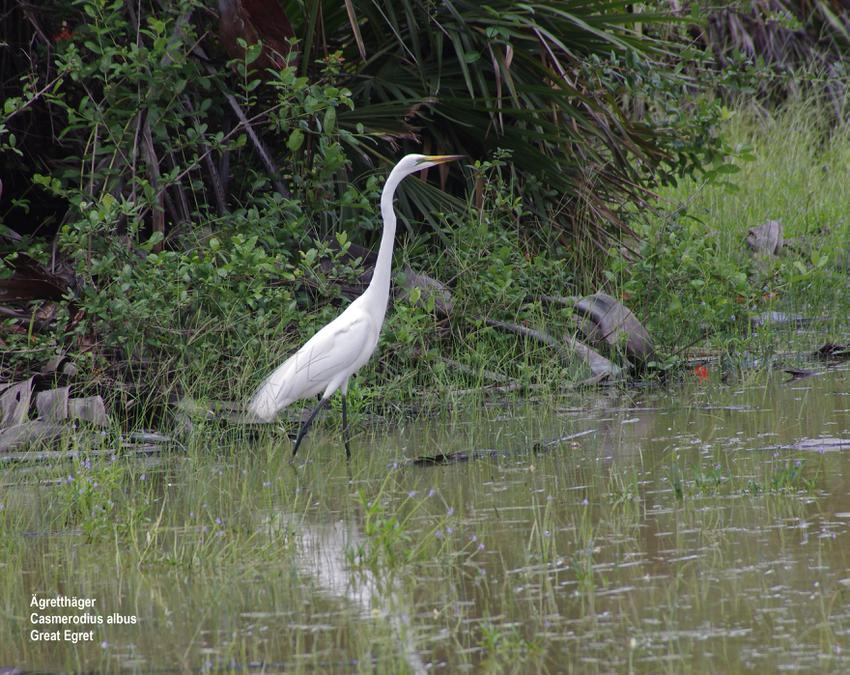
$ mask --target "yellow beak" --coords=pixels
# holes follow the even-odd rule
[[[424,157],[424,161],[432,162],[436,164],[440,164],[458,160],[463,159],[465,155],[429,155]]]

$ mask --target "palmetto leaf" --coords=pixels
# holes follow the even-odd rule
[[[602,72],[613,54],[647,53],[659,47],[631,31],[635,20],[628,3],[610,0],[554,0],[530,2],[445,0],[422,3],[409,0],[305,0],[301,38],[310,57],[301,62],[307,70],[316,54],[342,50],[349,65],[344,84],[353,92],[354,110],[339,115],[339,126],[350,131],[361,130],[361,149],[351,157],[397,157],[400,151],[427,148],[432,152],[462,152],[472,159],[488,157],[496,149],[508,149],[519,178],[538,187],[524,191],[528,207],[541,219],[574,233],[579,219],[593,213],[597,239],[602,243],[606,229],[622,227],[613,207],[639,195],[648,184],[649,168],[672,160],[665,147],[664,131],[629,118],[607,81],[588,75],[587,63],[595,58]],[[424,213],[438,207],[434,189],[407,190],[409,204]],[[660,18],[641,13],[643,24]]]

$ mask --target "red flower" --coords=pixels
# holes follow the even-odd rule
[[[709,376],[709,372],[707,367],[703,364],[699,364],[694,368],[694,372],[701,382],[706,380]]]
[[[73,34],[68,27],[67,22],[63,21],[59,32],[53,36],[53,42],[56,43],[67,40],[71,40],[73,38]]]

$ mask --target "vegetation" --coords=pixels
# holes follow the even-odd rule
[[[850,154],[850,137],[846,127],[834,128],[829,109],[810,97],[790,102],[776,113],[767,113],[757,105],[740,106],[722,127],[730,145],[739,149],[734,173],[728,181],[705,184],[688,181],[662,195],[667,207],[660,217],[645,218],[636,228],[642,240],[638,261],[619,254],[607,273],[639,315],[647,317],[650,332],[669,346],[699,344],[734,348],[754,344],[751,319],[765,312],[777,311],[821,319],[821,328],[840,336],[847,326],[848,300],[846,291],[847,257],[850,246],[850,228],[843,215],[850,206],[843,176],[825,167],[844,165]],[[749,229],[776,218],[783,223],[786,239],[785,254],[765,259],[753,256],[744,244]]]
[[[251,440],[227,434],[212,423],[195,430],[185,451],[156,461],[109,457],[6,473],[0,508],[0,652],[8,661],[45,669],[115,669],[132,659],[166,668],[178,664],[227,670],[246,662],[289,672],[323,670],[355,660],[368,672],[410,672],[419,661],[455,669],[499,669],[508,659],[518,670],[563,669],[592,658],[595,667],[649,672],[712,667],[720,650],[727,673],[813,662],[847,663],[840,647],[848,616],[841,598],[846,591],[846,453],[820,454],[762,445],[786,445],[799,434],[814,436],[846,408],[843,377],[818,378],[806,398],[762,374],[736,391],[728,387],[584,394],[560,401],[576,408],[570,423],[600,431],[545,454],[528,454],[528,440],[561,434],[565,420],[554,406],[519,408],[507,419],[504,410],[479,409],[470,417],[444,417],[405,432],[404,439],[424,454],[473,447],[513,447],[514,455],[419,470],[404,464],[405,450],[382,430],[361,440],[364,448],[347,463],[336,443],[314,443],[311,460],[292,469],[273,434]],[[28,639],[31,593],[46,597],[58,593],[97,598],[98,611],[139,617],[136,626],[97,626],[93,643],[40,643]],[[761,403],[770,405],[735,415],[745,423],[719,427],[718,412],[701,404]],[[762,616],[782,615],[783,633]],[[641,427],[622,423],[638,414]]]
[[[580,363],[563,360],[553,369],[551,349],[493,330],[489,318],[575,333],[572,310],[541,304],[541,298],[605,291],[625,301],[647,325],[659,349],[649,371],[677,367],[691,345],[744,353],[752,341],[751,316],[774,309],[835,318],[843,304],[844,194],[837,176],[815,170],[824,161],[842,163],[847,141],[844,129],[830,130],[839,79],[819,80],[828,53],[834,64],[842,33],[823,2],[805,16],[756,2],[747,21],[805,26],[811,57],[794,61],[796,80],[808,85],[778,98],[761,85],[792,68],[772,58],[762,62],[718,37],[717,17],[745,16],[740,8],[691,5],[691,27],[708,26],[691,45],[663,2],[637,15],[613,1],[488,5],[469,3],[307,3],[302,6],[222,2],[219,14],[192,0],[160,5],[87,0],[74,4],[56,1],[33,10],[16,5],[3,26],[5,42],[16,47],[3,72],[4,116],[0,121],[5,207],[0,233],[4,336],[0,367],[6,379],[23,376],[60,351],[84,365],[86,387],[108,395],[129,426],[148,422],[168,397],[241,398],[262,374],[355,295],[370,264],[357,244],[373,244],[380,225],[376,206],[386,166],[407,150],[466,152],[470,159],[461,173],[432,175],[404,186],[398,209],[405,221],[395,269],[413,268],[449,285],[454,306],[449,317],[419,288],[397,298],[368,389],[352,396],[427,403],[428,394],[488,383],[551,385],[580,378]],[[753,261],[740,244],[746,231],[771,217],[782,220],[795,245],[773,261]],[[229,11],[269,10],[255,25],[261,38],[235,32]],[[722,66],[734,56],[749,64],[741,73]],[[764,89],[762,105],[741,97]],[[823,204],[818,213],[794,205]],[[829,236],[829,253],[815,244]]]
[[[685,127],[682,115],[630,119],[623,105],[629,97],[654,96],[671,102],[677,81],[673,72],[660,79],[638,76],[651,67],[652,51],[630,34],[634,21],[618,3],[525,6],[517,11],[474,5],[437,5],[431,14],[413,3],[397,14],[392,7],[326,4],[287,13],[296,35],[278,69],[257,70],[268,49],[236,39],[242,57],[225,64],[214,17],[192,2],[143,7],[140,14],[121,3],[90,0],[73,7],[61,2],[40,12],[12,9],[19,21],[6,23],[7,42],[21,47],[5,74],[5,118],[2,131],[8,204],[4,234],[6,277],[39,275],[49,283],[18,290],[17,300],[36,301],[8,311],[12,354],[63,349],[90,355],[105,384],[175,385],[173,373],[201,367],[222,372],[218,382],[243,382],[238,369],[273,356],[260,350],[296,322],[309,332],[332,308],[303,322],[304,311],[339,297],[334,282],[353,278],[361,267],[336,264],[323,242],[330,236],[343,250],[352,233],[365,240],[378,226],[374,207],[382,173],[368,158],[396,157],[399,147],[463,150],[471,157],[473,192],[459,181],[453,197],[421,182],[402,201],[402,212],[428,226],[411,228],[410,251],[433,255],[446,245],[446,211],[453,206],[459,230],[474,212],[479,223],[506,217],[517,229],[498,221],[494,236],[532,256],[548,255],[566,230],[575,251],[622,223],[616,210],[677,173],[696,171],[717,152],[706,130],[710,114]],[[506,288],[511,270],[504,259],[489,283]],[[492,179],[512,190],[492,204]],[[13,358],[4,367],[19,369],[36,360]]]
[[[217,11],[200,0],[49,0],[11,3],[0,21],[0,181],[0,664],[36,671],[178,670],[292,672],[518,672],[847,671],[849,500],[847,370],[795,363],[826,341],[845,355],[850,331],[850,197],[846,177],[850,148],[844,75],[849,18],[843,0],[625,3],[612,0],[440,1],[219,0]],[[281,425],[235,424],[227,415],[264,374],[363,289],[380,226],[377,203],[388,166],[407,151],[467,153],[464,167],[405,181],[400,199],[395,294],[376,356],[348,389],[354,451],[346,463],[335,430],[317,428],[294,463]],[[582,324],[572,298],[601,291],[623,302],[648,329],[655,347],[635,386],[574,390],[587,368],[565,345]],[[96,599],[100,615],[137,618],[137,624],[97,627],[90,642],[34,640],[30,599],[63,595]],[[40,387],[55,387],[47,402],[105,396],[110,423],[77,420],[22,453],[7,453],[11,432],[54,425],[43,400],[22,401]],[[782,222],[783,249],[754,254],[744,241],[769,219]],[[785,381],[770,366],[801,366]]]

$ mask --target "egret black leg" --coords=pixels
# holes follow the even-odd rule
[[[293,449],[292,456],[294,457],[303,439],[312,423],[317,415],[327,404],[329,399],[322,399],[312,412],[305,422],[302,425],[297,436]]]
[[[349,432],[347,417],[347,398],[346,394],[342,394],[342,414],[343,436],[346,453],[346,459],[350,460],[351,456]]]

